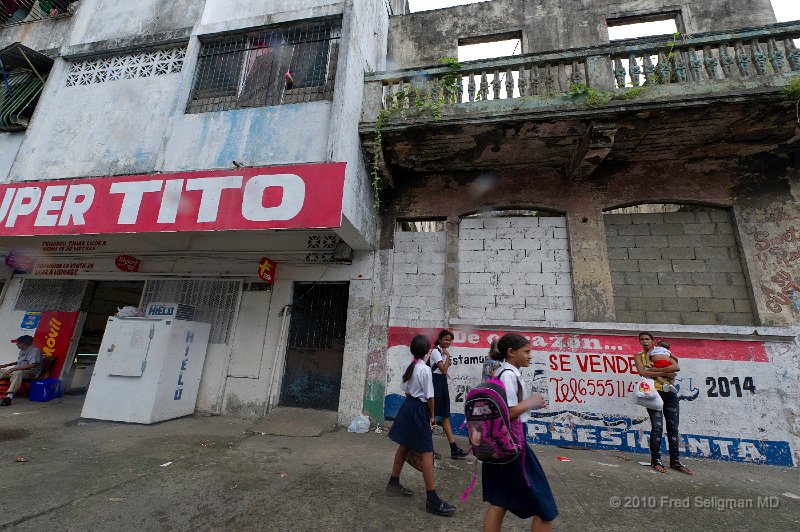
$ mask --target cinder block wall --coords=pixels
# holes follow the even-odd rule
[[[617,319],[619,322],[727,325],[750,325],[755,323],[748,289],[730,215],[726,210],[708,208],[694,211],[657,214],[610,214],[604,216]]]
[[[572,289],[566,223],[565,217],[467,218],[461,221],[459,232],[459,283],[458,287],[460,318],[473,319],[478,323],[485,319],[499,319],[535,321],[574,321]]]
[[[394,262],[390,319],[390,325],[397,326],[424,327],[440,327],[444,325],[445,315],[444,281],[446,242],[446,232],[403,232],[397,231],[394,240]]]

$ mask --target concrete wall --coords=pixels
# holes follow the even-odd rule
[[[645,214],[616,214],[604,216],[617,320],[623,322],[676,323],[714,325],[751,325],[755,323],[746,279],[729,211],[709,208],[684,212]]]
[[[74,16],[75,22],[67,43],[72,46],[105,41],[115,41],[121,44],[134,38],[193,27],[200,16],[206,0],[139,0],[135,2],[120,2],[116,0],[82,0]]]
[[[751,0],[744,9],[740,3],[727,0],[691,0],[675,1],[653,0],[611,0],[600,2],[589,0],[542,0],[534,2],[521,0],[494,0],[445,9],[415,13],[405,16],[392,18],[389,39],[389,57],[393,68],[407,68],[438,64],[441,57],[456,57],[459,39],[471,39],[517,31],[523,37],[523,54],[602,44],[608,42],[606,19],[634,15],[644,15],[680,9],[686,32],[690,34],[703,32],[774,23],[775,17],[769,0]]]
[[[459,317],[481,323],[485,320],[574,321],[572,288],[566,224],[565,217],[505,217],[465,219],[461,221],[459,235],[459,272],[458,295]]]

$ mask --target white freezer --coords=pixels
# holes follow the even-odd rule
[[[193,414],[209,340],[210,324],[192,321],[169,319],[129,318],[110,317],[108,321],[82,411],[82,417],[96,419],[148,424]]]

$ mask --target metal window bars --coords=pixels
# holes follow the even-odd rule
[[[338,18],[272,27],[252,32],[230,34],[204,42],[198,60],[194,85],[187,109],[187,113],[196,113],[316,101],[332,98],[341,34],[341,22]]]
[[[5,26],[30,22],[62,16],[70,15],[74,12],[78,0],[0,0],[0,26]]]

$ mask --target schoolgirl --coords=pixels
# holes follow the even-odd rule
[[[501,530],[504,517],[508,511],[523,519],[534,517],[530,529],[534,532],[544,532],[552,530],[552,522],[558,514],[557,507],[543,469],[531,448],[526,443],[523,455],[508,464],[502,465],[483,463],[482,471],[483,500],[491,504],[484,517],[484,532],[497,532]],[[530,410],[547,407],[547,397],[540,394],[532,394],[525,388],[520,369],[529,366],[531,346],[528,340],[518,334],[510,333],[500,338],[494,358],[503,362],[494,375],[503,382],[506,390],[510,417],[513,423],[526,423],[530,416]]]
[[[420,467],[422,472],[427,494],[426,501],[426,511],[441,516],[453,516],[456,508],[440,499],[435,489],[434,474],[432,433],[436,426],[434,415],[434,397],[431,370],[423,360],[430,350],[430,341],[426,336],[418,335],[411,340],[410,348],[413,360],[403,374],[401,387],[406,397],[388,434],[389,438],[399,445],[395,455],[392,471],[386,490],[387,496],[412,496],[413,492],[399,484],[399,478],[402,468],[411,449],[418,451],[422,457]]]
[[[449,348],[454,338],[453,333],[447,330],[441,330],[439,334],[430,355],[429,361],[431,366],[435,400],[434,414],[437,422],[441,424],[444,433],[448,440],[452,459],[462,459],[468,454],[456,444],[450,421],[450,400],[448,378],[448,372],[451,366],[452,360],[449,353]]]

